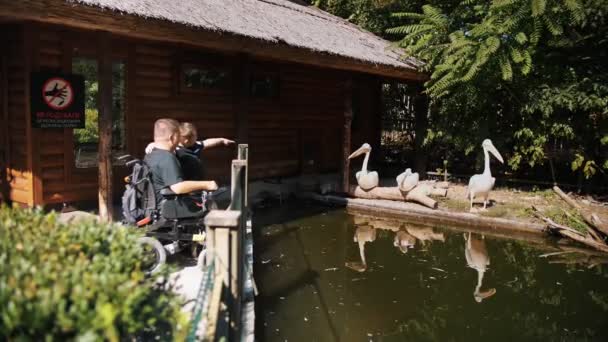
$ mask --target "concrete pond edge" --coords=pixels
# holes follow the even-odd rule
[[[499,231],[547,236],[545,225],[537,223],[519,221],[500,218],[486,217],[470,213],[458,213],[441,210],[436,210],[424,207],[416,204],[385,200],[372,200],[356,198],[351,198],[334,195],[323,195],[311,192],[303,193],[301,197],[323,203],[336,205],[368,213],[372,212],[378,214],[382,214],[394,218],[405,218],[415,223],[441,225],[464,227],[474,227],[478,230]]]

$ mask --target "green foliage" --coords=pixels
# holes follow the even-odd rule
[[[490,137],[507,158],[512,171],[543,165],[548,158],[558,159],[566,169],[581,170],[587,178],[606,174],[608,164],[608,66],[605,62],[608,49],[608,3],[604,0],[495,0],[491,2],[476,0],[469,0],[447,6],[425,5],[418,11],[393,13],[393,17],[402,23],[385,31],[400,40],[399,44],[410,54],[424,60],[431,79],[426,84],[426,91],[433,103],[426,144],[451,146],[448,157],[477,150],[481,140]]]
[[[74,129],[74,137],[76,142],[81,143],[94,143],[99,141],[98,116],[98,111],[95,109],[85,109],[85,128],[79,129]]]
[[[182,339],[187,330],[180,309],[180,303],[176,296],[167,291],[166,273],[154,278],[146,278],[140,267],[143,258],[141,248],[136,241],[137,236],[134,231],[117,225],[100,224],[93,221],[80,221],[76,224],[63,224],[58,222],[56,214],[45,214],[38,210],[13,209],[3,206],[0,210],[0,324],[0,336],[10,341],[95,340],[119,341],[123,340]]]
[[[565,225],[583,233],[587,233],[587,225],[584,221],[582,217],[576,212],[570,211],[562,208],[558,206],[549,207],[543,214],[559,224]]]
[[[448,14],[429,4],[422,7],[422,14],[414,13],[396,13],[396,17],[414,19],[418,22],[410,23],[387,30],[388,33],[405,35],[400,43],[410,53],[427,61],[429,70],[440,69],[440,73],[434,72],[428,84],[428,93],[435,98],[447,95],[458,84],[475,81],[479,77],[486,77],[490,74],[497,75],[496,70],[500,69],[500,78],[504,81],[512,81],[514,71],[526,76],[532,69],[532,56],[539,43],[540,36],[547,32],[554,36],[563,35],[563,27],[574,18],[580,18],[577,4],[567,6],[552,2],[550,11],[545,11],[548,2],[544,0],[520,0],[518,1],[494,1],[489,7],[485,1],[469,1]],[[472,11],[469,3],[475,4]]]

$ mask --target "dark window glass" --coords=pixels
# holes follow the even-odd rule
[[[205,89],[222,88],[228,85],[229,73],[225,70],[209,68],[203,68],[191,66],[187,66],[182,69],[183,86],[186,88],[195,90],[200,89]]]
[[[277,75],[271,74],[262,74],[258,75],[254,75],[251,77],[250,88],[250,96],[258,98],[274,98],[278,97],[279,93],[279,81]]]
[[[98,163],[97,158],[99,137],[98,118],[99,117],[97,100],[99,88],[98,64],[96,59],[78,57],[73,59],[72,64],[72,72],[83,75],[85,79],[85,128],[73,130],[74,138],[75,167],[82,168],[96,167]],[[112,152],[115,158],[125,153],[126,147],[125,120],[125,114],[124,110],[125,104],[125,66],[123,62],[117,61],[112,64],[112,114],[113,118],[112,125]],[[115,159],[113,164],[118,164],[123,163]]]

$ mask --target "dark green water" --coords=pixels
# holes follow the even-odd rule
[[[556,249],[550,245],[502,239],[447,229],[415,227],[402,222],[394,222],[350,214],[343,210],[332,210],[299,203],[291,203],[280,208],[256,211],[254,226],[256,244],[255,275],[261,294],[256,300],[256,332],[258,341],[584,341],[608,341],[608,265],[591,265],[606,260],[577,253],[539,257]],[[362,264],[360,244],[363,248],[367,267]]]

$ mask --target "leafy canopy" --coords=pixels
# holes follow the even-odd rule
[[[525,164],[530,167],[542,164],[549,158],[568,159],[572,170],[582,170],[588,178],[608,168],[607,152],[608,144],[608,68],[605,64],[608,32],[606,22],[608,3],[603,0],[497,0],[493,1],[465,0],[446,10],[430,5],[422,5],[422,12],[397,12],[392,15],[403,23],[385,31],[395,37],[401,37],[399,43],[409,53],[427,62],[425,68],[430,74],[430,80],[426,84],[426,91],[433,101],[430,129],[427,138],[428,143],[453,144],[457,151],[468,153],[488,136],[506,148],[510,167],[516,171]]]

